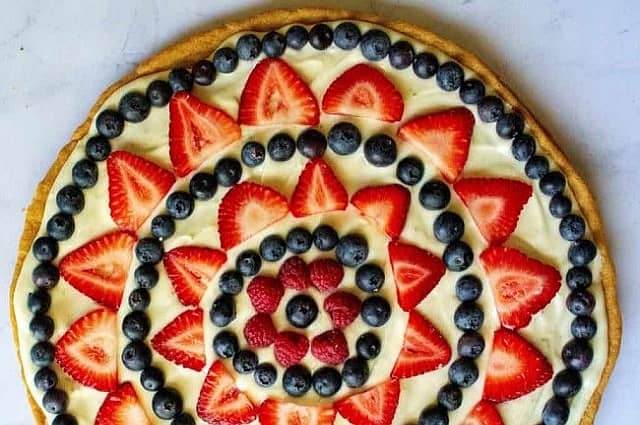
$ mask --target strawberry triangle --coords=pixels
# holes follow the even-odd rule
[[[331,211],[344,210],[348,203],[348,193],[328,164],[321,158],[317,158],[309,161],[303,170],[300,176],[291,198],[290,205],[292,214],[296,217],[302,217]]]
[[[351,202],[358,210],[381,230],[392,238],[397,238],[401,233],[404,227],[406,220],[411,198],[410,192],[405,188],[397,183],[387,185],[366,187],[361,189],[352,196]]]
[[[155,335],[151,340],[151,345],[157,352],[168,360],[176,364],[199,372],[205,365],[205,353],[203,323],[203,312],[201,308],[184,311]]]
[[[498,410],[494,404],[484,400],[480,400],[469,413],[461,425],[505,425]]]
[[[136,393],[131,383],[127,382],[120,384],[117,389],[107,395],[97,413],[94,425],[151,425],[150,421],[146,415],[145,411],[141,405]]]
[[[260,425],[330,425],[334,424],[336,414],[331,405],[317,406],[301,405],[296,403],[283,401],[272,399],[267,399],[261,404],[258,416]]]
[[[348,397],[337,402],[335,407],[342,417],[346,418],[351,424],[358,425],[391,425],[397,409],[401,390],[399,380],[392,379],[381,383],[363,392]]]

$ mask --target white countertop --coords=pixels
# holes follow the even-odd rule
[[[128,72],[139,61],[174,40],[233,18],[240,18],[271,8],[310,5],[349,7],[390,18],[408,20],[454,41],[481,57],[518,94],[560,144],[595,193],[608,231],[610,247],[617,266],[619,296],[625,324],[622,352],[596,421],[600,425],[637,425],[640,421],[640,266],[640,132],[637,127],[640,120],[640,1],[556,0],[521,1],[483,0],[392,1],[388,0],[259,1],[255,0],[196,0],[168,2],[152,0],[35,0],[5,1],[0,14],[0,212],[5,243],[0,246],[0,280],[9,284],[22,227],[23,211],[48,167],[102,90]],[[0,291],[0,422],[6,425],[33,424],[19,376],[8,319],[8,285]]]

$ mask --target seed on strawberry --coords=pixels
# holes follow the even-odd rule
[[[311,345],[311,354],[319,360],[329,365],[338,365],[348,358],[349,354],[348,344],[344,335],[340,330],[335,329],[323,333],[313,338]]]
[[[256,348],[269,347],[275,340],[277,335],[277,331],[269,314],[259,313],[250,318],[247,322],[244,329],[244,335],[250,347]]]
[[[311,286],[311,281],[309,275],[309,269],[305,262],[299,257],[295,256],[289,258],[283,262],[278,274],[278,278],[285,288],[297,290],[303,290]]]
[[[312,261],[309,265],[309,274],[311,282],[317,289],[323,292],[330,291],[336,288],[342,280],[344,276],[344,271],[342,266],[336,261],[332,259],[320,259]]]
[[[150,425],[151,423],[142,407],[133,387],[130,382],[125,382],[107,395],[97,413],[94,425],[127,425],[131,424],[142,425]]]
[[[358,317],[360,310],[360,301],[358,297],[350,293],[342,291],[337,291],[327,297],[324,302],[324,308],[331,318],[334,327],[341,329],[349,325]]]
[[[275,312],[284,293],[284,288],[278,279],[263,276],[257,276],[252,279],[247,288],[247,293],[253,306],[258,313],[266,313],[270,314]]]

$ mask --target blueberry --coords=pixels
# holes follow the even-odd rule
[[[395,43],[390,47],[389,54],[389,61],[391,66],[396,69],[404,69],[412,65],[415,53],[413,47],[409,42],[403,40]]]
[[[312,27],[309,32],[309,42],[311,46],[318,50],[325,50],[330,46],[333,41],[334,36],[332,29],[328,25],[320,23],[322,24],[317,24]]]
[[[346,386],[350,388],[359,388],[365,384],[369,377],[369,368],[367,362],[362,358],[356,356],[345,361],[342,370],[342,379]]]
[[[287,161],[289,159],[294,155],[296,146],[294,139],[289,135],[285,133],[279,133],[273,136],[272,136],[267,145],[267,150],[272,160],[279,162]]]
[[[151,264],[142,264],[135,269],[134,275],[134,279],[140,288],[146,289],[150,289],[156,286],[158,282],[159,278],[159,273],[157,269]]]
[[[277,370],[272,364],[268,363],[260,363],[256,368],[253,374],[254,380],[260,387],[266,388],[270,387],[274,385],[277,379]]]
[[[283,388],[287,394],[293,397],[300,397],[307,393],[311,387],[311,375],[308,369],[301,365],[295,365],[286,369],[283,376]]]
[[[450,243],[444,250],[443,257],[445,264],[449,270],[458,272],[467,269],[473,261],[473,253],[470,247],[464,242],[459,240]]]
[[[504,106],[503,102],[499,98],[495,96],[490,95],[486,96],[479,101],[477,106],[478,110],[478,115],[480,119],[484,122],[489,123],[498,121],[500,117],[504,114]]]
[[[571,324],[571,333],[575,338],[590,339],[597,333],[597,323],[592,317],[588,316],[579,316],[574,319]]]
[[[462,302],[457,308],[454,315],[454,322],[457,328],[463,331],[475,331],[479,330],[483,323],[484,319],[484,314],[481,308],[473,302]]]
[[[85,149],[85,152],[88,158],[95,161],[102,161],[107,159],[111,152],[111,146],[109,140],[105,137],[101,135],[97,135],[88,139]]]
[[[137,288],[131,292],[128,298],[128,304],[132,310],[140,311],[145,310],[149,306],[150,302],[150,295],[147,289],[141,288]]]
[[[35,314],[29,323],[29,329],[32,335],[36,341],[45,341],[51,338],[53,334],[54,328],[54,324],[53,319],[45,314]]]
[[[582,380],[579,372],[571,369],[565,369],[555,375],[552,386],[554,394],[559,397],[570,398],[576,395],[580,390],[582,386]]]
[[[270,235],[263,239],[260,244],[259,249],[260,255],[267,261],[273,262],[278,261],[283,258],[286,252],[287,248],[286,241],[285,243],[284,239],[277,235]]]
[[[396,177],[403,183],[410,186],[417,184],[422,178],[424,173],[424,166],[421,160],[414,156],[410,156],[401,160],[398,164],[396,172]]]
[[[320,132],[314,129],[307,129],[300,134],[297,139],[297,147],[302,155],[308,158],[312,158],[321,157],[325,152],[327,145],[327,141],[324,135]]]
[[[150,365],[152,353],[148,346],[142,341],[133,341],[128,343],[122,351],[121,358],[124,365],[127,369],[134,371],[140,371]]]
[[[475,331],[466,331],[459,339],[457,345],[457,349],[458,353],[461,357],[470,358],[474,359],[480,356],[484,350],[485,346],[485,343],[482,335]]]
[[[446,409],[440,406],[425,408],[421,413],[418,420],[418,425],[449,425],[449,420],[448,415]]]
[[[595,307],[596,302],[594,296],[588,291],[579,289],[571,292],[567,298],[566,305],[569,311],[573,314],[577,316],[586,316],[590,315]]]
[[[288,321],[296,328],[306,328],[315,320],[318,314],[318,308],[316,303],[312,297],[304,294],[299,294],[290,299],[287,304],[285,310]]]
[[[359,336],[356,342],[356,351],[359,356],[367,360],[371,360],[376,358],[379,354],[381,350],[381,341],[375,334],[371,332],[367,332]]]
[[[451,411],[455,410],[459,408],[462,402],[462,393],[461,389],[457,386],[453,384],[445,384],[439,391],[437,395],[438,404],[446,409],[446,410]]]
[[[364,149],[364,154],[367,161],[377,167],[382,167],[390,165],[396,160],[397,154],[397,150],[395,142],[392,138],[384,134],[378,134],[371,137],[365,142]]]
[[[529,178],[534,179],[539,179],[549,172],[549,162],[544,156],[534,155],[526,161],[525,168],[525,173]]]
[[[510,139],[519,134],[524,130],[524,121],[522,116],[518,113],[513,112],[511,113],[507,113],[503,115],[497,120],[496,127],[496,131],[498,135],[502,138],[506,139]]]
[[[355,24],[351,22],[342,22],[335,27],[334,33],[334,37],[336,46],[343,50],[351,50],[358,46],[361,39],[361,33],[359,27]]]
[[[59,280],[60,276],[58,268],[54,265],[48,262],[44,262],[35,267],[32,272],[32,281],[37,288],[50,289],[56,286]]]
[[[171,88],[173,92],[186,91],[191,91],[193,84],[193,77],[191,73],[187,70],[183,68],[176,68],[171,70],[168,77],[168,81]]]
[[[173,418],[178,414],[182,412],[183,406],[183,401],[181,396],[175,389],[164,387],[166,388],[159,389],[153,397],[152,402],[152,408],[154,412],[159,418],[168,420]]]
[[[79,188],[84,189],[90,188],[94,186],[97,182],[98,178],[98,170],[97,166],[95,162],[89,159],[82,159],[75,164],[72,169],[72,180]]]
[[[122,323],[122,330],[125,336],[131,340],[142,340],[146,338],[149,333],[151,324],[147,315],[142,311],[132,311],[125,316]]]
[[[175,230],[175,224],[172,218],[168,215],[158,215],[152,219],[151,224],[151,232],[153,236],[161,240],[169,238],[174,234]]]
[[[183,412],[178,414],[173,418],[173,419],[170,425],[196,425],[196,423],[194,419],[190,414]]]
[[[301,227],[297,227],[290,230],[286,236],[286,240],[287,246],[290,251],[295,254],[300,254],[308,251],[311,247],[313,239],[311,233],[307,230]]]
[[[535,152],[536,148],[535,141],[531,135],[527,134],[519,134],[512,140],[511,150],[513,157],[517,160],[522,162],[527,161],[532,157]]]
[[[460,98],[464,104],[475,104],[479,102],[485,95],[485,88],[484,84],[480,81],[472,78],[464,81],[461,85],[459,93]]]
[[[361,312],[361,317],[364,322],[370,326],[375,327],[380,327],[387,323],[391,314],[391,308],[387,300],[379,296],[371,296],[362,303]]]
[[[164,254],[164,249],[162,243],[157,239],[153,237],[147,237],[139,240],[135,248],[135,253],[136,257],[141,263],[146,264],[156,264],[160,262]]]
[[[460,301],[466,302],[467,301],[473,301],[477,300],[480,296],[482,292],[482,283],[476,276],[472,275],[464,275],[457,280],[456,285],[456,295]]]
[[[231,187],[240,181],[242,174],[242,167],[240,162],[233,158],[223,158],[216,163],[214,170],[214,174],[219,185],[223,187]]]
[[[575,266],[585,266],[591,262],[595,258],[596,254],[596,248],[594,244],[590,240],[582,239],[571,244],[568,253],[568,258],[571,263]]]
[[[288,38],[277,32],[271,31],[264,35],[262,42],[263,48],[265,55],[272,58],[281,56],[285,50]]]
[[[196,83],[200,85],[205,86],[211,85],[214,81],[216,77],[216,69],[213,63],[208,60],[204,59],[197,62],[193,65],[191,70],[193,79]]]
[[[52,388],[45,393],[42,399],[42,403],[45,410],[46,411],[51,414],[57,414],[64,413],[68,406],[68,397],[66,393],[62,390],[56,388]]]
[[[112,110],[104,110],[99,113],[96,119],[96,128],[99,134],[107,138],[114,138],[120,136],[124,129],[124,118],[119,112]]]
[[[194,198],[198,200],[206,200],[210,199],[215,195],[217,188],[217,178],[220,176],[202,172],[201,172],[196,174],[191,178],[189,186],[189,191]]]
[[[239,348],[239,344],[236,335],[232,332],[224,330],[220,332],[214,337],[213,343],[213,347],[215,354],[221,358],[227,359],[231,358],[238,352]]]
[[[225,327],[234,320],[236,316],[235,305],[233,298],[229,295],[223,294],[216,299],[213,303],[210,312],[210,319],[215,326],[219,327]]]
[[[543,409],[542,418],[543,425],[563,425],[567,423],[570,411],[568,403],[566,399],[555,396],[548,400]]]
[[[565,187],[566,183],[565,178],[563,174],[557,171],[551,171],[544,175],[540,180],[539,185],[541,192],[546,195],[551,196],[562,193]]]
[[[58,245],[57,240],[53,238],[48,236],[41,236],[35,240],[32,248],[32,252],[35,258],[40,261],[51,261],[57,257],[58,253]]]
[[[312,235],[314,244],[317,249],[321,251],[328,251],[334,249],[338,242],[339,238],[337,233],[331,226],[327,225],[320,225],[314,230]]]
[[[360,50],[365,58],[371,61],[379,61],[385,58],[388,54],[391,46],[391,42],[389,36],[384,31],[373,29],[366,32],[362,37],[360,44]]]
[[[185,219],[192,214],[194,207],[194,200],[190,193],[182,191],[176,191],[169,195],[166,201],[166,207],[169,214],[172,218],[179,220]]]
[[[136,123],[143,121],[148,117],[151,108],[151,104],[147,97],[143,93],[137,92],[130,92],[121,97],[118,107],[119,113],[123,116],[126,121]]]
[[[592,281],[592,275],[591,270],[587,267],[580,266],[578,267],[573,267],[567,272],[566,277],[567,284],[570,289],[586,289],[591,285]]]
[[[551,215],[557,218],[562,218],[571,212],[572,207],[572,203],[570,199],[562,194],[558,193],[552,197],[549,203],[549,211]]]
[[[260,270],[262,263],[261,259],[258,253],[254,251],[247,250],[240,253],[236,259],[236,268],[242,276],[253,276],[257,274]]]
[[[328,134],[328,145],[337,155],[348,155],[355,152],[359,147],[361,143],[361,136],[360,132],[356,126],[347,122],[341,122],[334,125],[330,130]]]
[[[242,291],[243,287],[243,279],[242,274],[236,271],[231,270],[225,272],[220,276],[218,284],[220,290],[223,294],[232,295],[237,295]]]
[[[59,209],[64,213],[72,215],[80,212],[83,210],[85,203],[84,196],[81,189],[75,185],[67,185],[58,191],[56,195],[56,202]]]
[[[336,369],[329,367],[323,367],[314,372],[312,379],[312,385],[316,393],[322,397],[330,397],[338,392],[342,384],[341,374]]]
[[[559,231],[562,238],[568,241],[576,241],[582,238],[585,234],[586,229],[586,225],[584,219],[577,215],[573,214],[569,214],[563,218],[560,222],[559,227]]]
[[[46,228],[48,235],[57,240],[61,241],[69,239],[72,235],[75,229],[75,225],[72,216],[64,213],[57,213],[49,219],[47,223]]]
[[[370,293],[375,293],[379,291],[383,285],[385,280],[385,275],[383,270],[378,266],[374,264],[364,264],[356,270],[355,279],[356,285],[363,291]]]
[[[459,64],[450,61],[441,64],[436,74],[436,80],[439,87],[446,91],[454,91],[461,87],[464,77],[464,72],[462,68]]]
[[[461,217],[457,214],[449,211],[445,211],[437,216],[433,224],[433,229],[434,235],[438,241],[447,244],[453,241],[459,240],[464,235],[464,222]]]
[[[69,414],[65,413],[64,413],[57,415],[54,419],[51,425],[78,425],[77,419],[73,416]]]
[[[262,42],[256,35],[252,34],[245,34],[240,37],[237,41],[236,45],[236,49],[239,59],[249,61],[256,59],[260,55],[262,48]]]
[[[248,141],[243,147],[241,151],[241,158],[243,163],[247,166],[252,168],[258,166],[264,162],[266,153],[265,149],[263,145],[255,141]]]
[[[421,188],[419,192],[419,202],[426,210],[437,210],[444,209],[449,203],[451,196],[448,186],[439,180],[432,180],[425,183]]]
[[[299,25],[294,25],[289,28],[286,33],[286,46],[298,50],[302,49],[307,43],[309,38],[309,34],[305,28]],[[282,51],[284,51],[284,47],[282,47]]]
[[[336,246],[336,257],[341,264],[348,267],[357,267],[366,261],[369,251],[367,240],[362,236],[355,234],[348,234],[341,238]]]
[[[221,73],[230,73],[234,71],[237,67],[238,63],[238,56],[237,52],[233,49],[229,47],[222,47],[215,52],[213,58],[213,63],[217,71]]]
[[[49,309],[51,305],[51,297],[46,289],[40,288],[28,294],[27,306],[30,312],[34,314],[42,313],[42,314],[46,313]]]
[[[51,343],[47,341],[41,341],[35,343],[32,347],[30,351],[30,357],[33,364],[38,367],[45,367],[49,366],[53,362],[55,349]]]
[[[469,358],[459,358],[451,364],[448,372],[449,378],[451,382],[463,388],[466,388],[472,385],[478,379],[479,373],[478,369],[474,361]]]
[[[146,93],[147,97],[152,105],[158,107],[166,106],[169,102],[173,93],[172,86],[168,82],[160,80],[154,80],[148,85]]]
[[[164,374],[161,370],[153,366],[149,366],[142,370],[140,377],[140,382],[143,388],[148,391],[157,391],[164,386],[165,381]]]
[[[574,339],[565,344],[562,350],[562,358],[564,363],[567,368],[579,371],[585,370],[591,363],[593,359],[593,350],[587,341],[583,339]]]
[[[423,52],[417,54],[414,59],[413,64],[413,68],[414,72],[419,78],[426,79],[430,78],[436,74],[438,70],[439,64],[437,57],[431,53],[427,52]]]

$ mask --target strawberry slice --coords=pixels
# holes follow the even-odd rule
[[[338,179],[328,164],[321,158],[316,158],[308,162],[300,175],[298,183],[295,188],[291,198],[290,205],[292,214],[296,217],[302,217],[325,212],[343,210],[347,207],[348,201],[348,193],[342,184]]]
[[[487,274],[490,282],[496,306],[502,325],[507,328],[514,329],[521,328],[529,324],[533,316],[547,305],[560,289],[561,276],[557,270],[551,266],[529,257],[517,250],[512,248],[492,246],[482,252],[480,256],[481,263]]]
[[[176,364],[199,372],[205,365],[205,355],[203,321],[203,312],[201,308],[184,311],[155,335],[151,340],[151,345],[157,352],[168,360]]]
[[[518,398],[533,391],[550,380],[553,374],[552,366],[543,355],[529,342],[515,332],[507,329],[500,329],[495,332],[492,351],[488,362],[483,398],[487,400],[499,403]]]
[[[358,64],[347,70],[330,84],[324,95],[322,102],[322,108],[325,113],[369,118],[389,122],[395,122],[401,120],[404,109],[404,102],[401,94],[390,80],[379,70],[372,66],[364,64]]]
[[[260,425],[333,425],[335,417],[335,410],[330,406],[305,406],[287,402],[271,399],[267,399],[261,405],[259,411],[258,417]]]
[[[462,171],[467,160],[475,120],[473,115],[467,108],[460,107],[421,116],[407,122],[397,131],[400,139],[414,144],[422,150],[444,177],[446,181],[450,183],[456,180]]]
[[[283,60],[274,58],[266,58],[257,64],[249,76],[240,99],[238,119],[240,124],[251,125],[278,125],[289,124],[316,125],[319,121],[319,110],[317,101],[310,89],[294,69]]]
[[[102,391],[111,391],[116,389],[118,381],[117,374],[118,353],[117,324],[117,315],[112,309],[102,308],[87,314],[74,322],[56,344],[55,351],[55,357],[62,370],[80,384]]]
[[[200,418],[209,424],[214,425],[220,425],[224,424],[233,425],[238,425],[250,423],[256,418],[256,409],[248,397],[235,386],[235,382],[233,378],[225,368],[221,361],[215,361],[209,370],[201,389],[196,408],[197,414]]]
[[[163,261],[169,279],[180,302],[186,306],[198,306],[211,280],[225,262],[227,258],[225,253],[219,250],[209,248],[192,246],[182,246],[171,250],[165,254]]]
[[[226,193],[220,204],[218,214],[218,229],[222,248],[227,250],[237,245],[284,217],[288,212],[288,206],[286,198],[272,188],[246,181],[236,185]]]
[[[388,184],[390,185],[372,186],[361,189],[352,196],[351,203],[368,219],[392,238],[396,238],[400,235],[405,224],[411,198],[410,192],[405,188],[398,184]]]
[[[136,393],[131,383],[126,382],[118,386],[116,390],[108,394],[104,400],[97,413],[94,425],[129,425],[133,424],[140,425],[152,425],[140,403]]]
[[[222,110],[202,102],[194,95],[185,91],[179,91],[172,96],[169,106],[169,154],[176,174],[182,178],[200,166],[207,158],[221,150],[226,146],[241,138],[241,129],[231,116]]]
[[[484,238],[491,244],[500,244],[506,241],[516,228],[520,214],[532,193],[532,186],[517,180],[498,178],[466,178],[454,183],[453,188],[466,206]]]
[[[443,261],[437,256],[425,250],[415,246],[397,241],[392,241],[388,247],[388,251],[395,281],[398,303],[403,310],[410,311],[414,309],[435,287],[445,273],[445,267]]]
[[[448,363],[451,358],[451,348],[445,339],[437,329],[426,319],[421,314],[414,310],[409,313],[409,318],[404,337],[404,342],[391,374],[391,378],[406,378],[422,374],[440,368]]]
[[[137,239],[134,234],[122,231],[117,231],[102,236],[76,249],[68,254],[61,260],[59,267],[61,275],[69,284],[82,293],[100,304],[115,310],[119,308],[125,284],[133,256],[133,247]]]
[[[147,219],[175,182],[174,174],[145,159],[125,151],[116,151],[111,154],[107,160],[108,185],[110,214],[115,223],[123,230],[136,231]]]
[[[475,406],[460,425],[504,425],[504,424],[498,410],[493,403],[482,400]]]
[[[375,386],[364,392],[348,397],[337,402],[335,405],[336,410],[353,425],[391,425],[398,405],[400,394],[400,381],[392,379]]]

